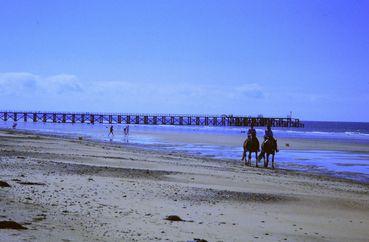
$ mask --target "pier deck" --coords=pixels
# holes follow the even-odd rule
[[[131,124],[154,125],[186,125],[209,126],[250,126],[252,123],[255,126],[265,126],[270,123],[273,127],[293,127],[297,128],[304,127],[304,125],[299,119],[293,118],[253,117],[226,115],[186,115],[164,114],[143,114],[121,113],[84,113],[62,112],[40,112],[18,111],[0,111],[0,121],[7,121],[40,122],[63,123],[88,123],[92,124],[96,123],[119,124]]]

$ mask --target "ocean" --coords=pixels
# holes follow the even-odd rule
[[[305,128],[273,128],[274,135],[278,140],[280,151],[275,158],[277,169],[296,170],[315,174],[326,175],[354,180],[360,182],[369,183],[369,123],[343,122],[327,122],[305,121]],[[214,158],[231,160],[237,164],[243,165],[241,158],[243,141],[246,137],[247,127],[214,127],[200,126],[130,125],[130,134],[126,137],[123,132],[124,125],[114,125],[114,136],[108,136],[110,124],[78,124],[18,122],[16,129],[41,133],[75,137],[81,136],[95,140],[107,142],[118,142],[128,146],[138,146],[145,149],[158,150],[169,152],[183,152],[188,154]],[[0,122],[0,129],[12,129],[13,122]],[[264,128],[256,128],[258,138],[262,139]]]

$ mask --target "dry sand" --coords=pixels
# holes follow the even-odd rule
[[[192,241],[196,238],[213,241],[369,241],[369,186],[348,181],[293,172],[249,167],[244,167],[241,162],[194,157],[178,153],[168,153],[151,151],[114,144],[37,135],[7,131],[0,131],[0,180],[11,186],[0,186],[0,224],[10,224],[3,221],[14,221],[27,228],[22,230],[0,229],[0,241],[166,241]]]

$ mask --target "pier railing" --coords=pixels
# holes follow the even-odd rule
[[[299,119],[295,118],[263,117],[259,117],[224,115],[198,115],[160,114],[145,114],[123,113],[93,113],[71,112],[49,112],[11,111],[0,111],[0,121],[7,121],[40,122],[63,123],[88,123],[92,124],[96,123],[119,124],[131,124],[154,125],[186,125],[209,126],[250,126],[252,123],[255,126],[265,126],[269,124],[274,127],[293,127],[297,128],[305,126]]]

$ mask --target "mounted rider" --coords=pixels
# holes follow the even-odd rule
[[[262,149],[264,144],[267,140],[269,140],[273,141],[276,149],[276,152],[279,152],[277,145],[276,139],[274,138],[273,133],[271,129],[271,125],[269,123],[267,126],[267,129],[265,130],[264,139],[262,146]]]
[[[250,127],[247,133],[247,134],[246,144],[250,150],[251,148],[249,147],[253,146],[258,147],[257,149],[259,152],[259,146],[260,144],[258,139],[256,135],[256,130],[254,128],[254,124],[253,122],[250,126]]]
[[[254,139],[255,137],[256,139],[256,130],[254,128],[254,124],[252,123],[247,133],[248,138]]]
[[[251,165],[251,153],[255,152],[255,157],[257,161],[257,154],[260,150],[260,144],[256,135],[256,131],[254,128],[254,124],[252,123],[247,133],[247,138],[244,142],[243,146],[244,152],[243,150],[242,160],[245,160],[245,162],[245,165]],[[248,158],[246,161],[245,159],[246,157],[246,153],[249,152]],[[256,165],[257,166],[258,166],[257,162]]]

